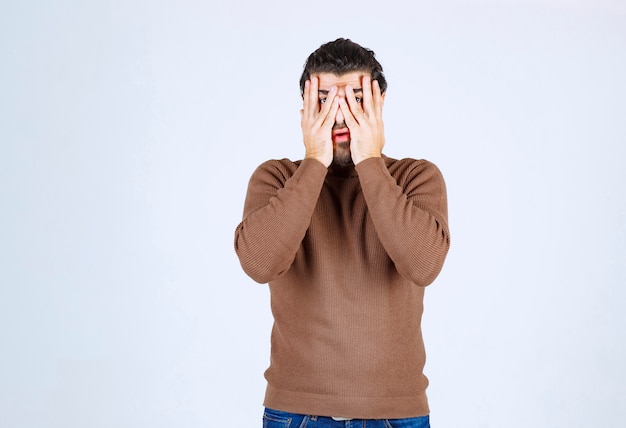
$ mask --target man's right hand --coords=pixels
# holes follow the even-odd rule
[[[306,81],[303,96],[303,108],[301,111],[301,124],[306,152],[305,157],[315,159],[319,161],[327,167],[332,163],[333,156],[332,129],[339,106],[337,95],[337,88],[334,86],[330,89],[320,109],[320,98],[318,90],[319,82],[318,77],[313,77]]]

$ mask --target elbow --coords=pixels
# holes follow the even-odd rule
[[[274,272],[266,266],[260,265],[257,263],[252,263],[248,262],[240,257],[240,263],[244,272],[248,275],[251,279],[260,284],[266,284],[274,280],[278,275],[274,274]]]
[[[419,270],[419,272],[414,272],[411,278],[412,282],[418,286],[423,287],[428,286],[433,283],[438,276],[442,269],[443,265],[443,260],[438,263],[434,263]]]
[[[269,283],[281,275],[287,269],[282,267],[281,260],[278,255],[264,247],[254,240],[246,240],[242,235],[239,228],[235,236],[235,252],[238,258],[243,271],[253,280],[258,283],[263,284]]]
[[[291,263],[285,263],[285,260],[275,255],[260,252],[252,253],[250,252],[244,253],[237,251],[241,267],[246,274],[254,281],[261,284],[267,284],[279,278],[289,270]]]
[[[274,271],[264,258],[254,254],[254,252],[244,250],[236,246],[235,251],[238,257],[241,266],[244,272],[253,280],[258,283],[263,284],[269,283],[271,281],[277,276]]]
[[[416,257],[407,264],[408,268],[405,272],[401,272],[405,277],[418,286],[425,287],[433,283],[440,273],[445,262],[449,247],[449,239],[444,235],[442,241],[437,244],[421,250]]]
[[[433,283],[438,276],[442,269],[443,263],[431,263],[433,264],[423,265],[417,266],[404,272],[400,272],[403,276],[409,280],[414,284],[420,287],[425,287]]]

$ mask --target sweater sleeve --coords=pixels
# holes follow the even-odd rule
[[[384,158],[371,158],[363,161],[356,166],[365,200],[377,234],[382,244],[395,265],[399,273],[418,285],[425,286],[433,282],[441,270],[450,245],[450,238],[447,220],[447,199],[445,183],[439,169],[433,164],[427,161],[403,160],[393,177],[385,164]]]
[[[259,166],[253,174],[249,182],[244,208],[243,220],[237,227],[235,233],[235,250],[244,271],[254,280],[260,283],[270,282],[288,270],[292,263],[308,228],[328,169],[318,161],[306,159],[298,166],[291,162],[287,165],[284,161],[268,161]]]

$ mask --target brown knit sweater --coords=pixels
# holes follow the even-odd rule
[[[429,161],[408,159],[397,160],[385,157],[365,159],[355,167],[340,170],[328,169],[316,160],[291,161],[286,159],[268,161],[259,166],[250,179],[242,220],[235,232],[235,249],[245,272],[258,283],[270,283],[271,304],[274,321],[271,338],[271,363],[265,374],[268,383],[264,405],[279,410],[302,414],[370,419],[415,417],[429,414],[425,390],[428,382],[423,373],[425,354],[421,331],[424,288],[436,278],[441,269],[449,247],[446,189],[440,170]]]

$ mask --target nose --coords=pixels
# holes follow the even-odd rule
[[[335,118],[335,124],[344,124],[345,120],[344,116],[340,108],[337,111]],[[340,86],[336,89],[338,89],[337,93],[337,97],[344,100],[344,102],[346,98],[345,90],[345,86]]]
[[[339,110],[338,108],[335,119],[335,123],[343,123],[344,121],[344,117],[342,112],[340,108]]]

